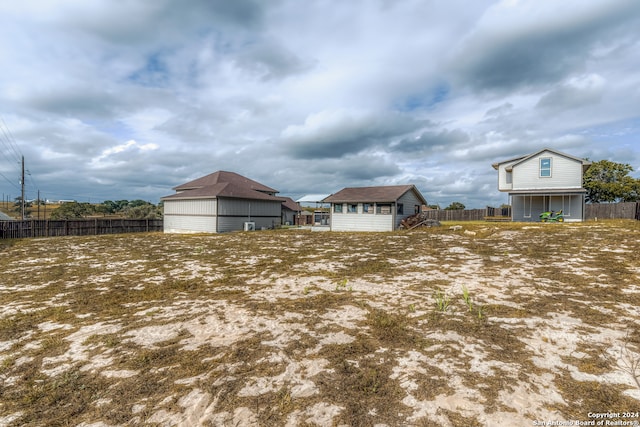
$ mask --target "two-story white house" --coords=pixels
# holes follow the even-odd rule
[[[492,165],[498,172],[498,190],[509,194],[513,221],[538,221],[541,213],[547,211],[558,211],[562,210],[566,221],[584,221],[585,190],[583,186],[583,174],[590,166],[592,162],[554,150],[546,148],[535,153],[498,162]]]

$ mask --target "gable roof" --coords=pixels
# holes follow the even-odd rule
[[[525,161],[531,158],[539,155],[544,152],[548,152],[564,157],[574,160],[581,163],[584,171],[591,165],[591,162],[585,159],[573,156],[553,149],[545,148],[534,153],[498,162],[492,164],[492,167],[497,170],[501,164],[510,163],[514,163],[510,166],[512,167]]]
[[[281,202],[285,199],[274,195],[278,191],[236,173],[223,171],[219,171],[173,188],[177,191],[177,194],[162,197],[161,200],[191,199],[232,198],[275,201]]]
[[[334,194],[324,199],[323,202],[331,203],[352,202],[394,202],[401,198],[407,191],[414,191],[417,196],[422,203],[426,204],[427,202],[414,185],[398,185],[394,186],[355,187],[345,188]]]
[[[272,193],[276,193],[278,191],[255,181],[233,172],[223,171],[218,171],[213,173],[175,187],[173,189],[177,191],[183,191],[215,185],[221,183],[230,183],[235,185],[249,188],[253,190]]]

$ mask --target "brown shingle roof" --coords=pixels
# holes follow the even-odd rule
[[[395,202],[408,191],[414,190],[421,201],[426,205],[426,201],[415,187],[414,185],[397,185],[395,186],[356,187],[349,188],[345,188],[334,194],[324,199],[323,201],[329,203],[352,202]]]
[[[228,183],[258,191],[272,193],[277,193],[277,190],[269,187],[233,172],[223,171],[218,171],[213,173],[173,188],[175,191],[189,190],[202,187],[215,185],[221,183]]]
[[[219,184],[204,186],[204,187],[181,191],[175,194],[161,198],[161,200],[190,199],[215,198],[225,197],[228,198],[236,198],[260,200],[283,201],[284,199],[280,197],[273,196],[269,194],[253,190],[249,188],[240,186],[230,183],[219,183]]]
[[[292,199],[288,197],[284,197],[283,207],[295,212],[300,212],[301,208],[299,204]]]
[[[173,188],[178,192],[160,199],[162,200],[191,199],[200,199],[224,197],[229,198],[237,198],[259,200],[284,201],[284,198],[275,196],[276,190],[240,175],[232,172],[219,171]]]

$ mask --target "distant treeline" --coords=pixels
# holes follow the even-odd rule
[[[108,200],[101,203],[94,203],[70,201],[54,205],[45,205],[44,201],[25,201],[25,218],[31,218],[48,209],[49,213],[48,218],[54,220],[68,220],[81,219],[98,216],[115,216],[130,219],[162,219],[162,204],[155,205],[149,202],[137,199],[139,200],[122,200],[114,201]],[[21,216],[22,203],[20,198],[17,198],[10,212]]]

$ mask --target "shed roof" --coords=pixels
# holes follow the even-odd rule
[[[423,204],[427,202],[414,185],[407,185],[385,186],[361,187],[355,187],[345,188],[334,194],[324,199],[323,201],[329,203],[352,202],[394,202],[401,198],[407,191],[414,191]]]

